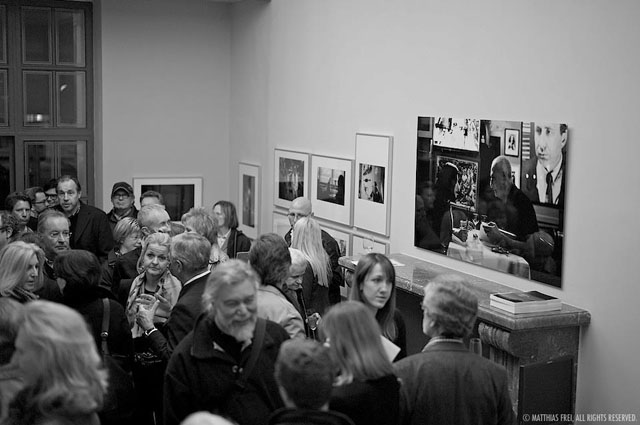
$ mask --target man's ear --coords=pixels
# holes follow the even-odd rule
[[[568,134],[568,128],[562,133],[561,134],[561,145],[563,149],[566,145]]]

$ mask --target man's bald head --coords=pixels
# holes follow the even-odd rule
[[[298,219],[302,218],[307,217],[312,215],[312,205],[310,200],[306,198],[302,197],[298,197],[292,201],[289,211],[288,217],[292,229]]]

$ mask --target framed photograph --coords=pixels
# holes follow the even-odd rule
[[[285,208],[289,208],[291,201],[299,197],[304,197],[309,198],[309,181],[308,177],[309,163],[309,154],[279,149],[275,149],[275,159],[274,168],[275,172],[274,189],[274,205]]]
[[[311,199],[314,215],[320,218],[332,221],[349,226],[352,222],[352,191],[353,161],[351,160],[317,155],[311,155]]]
[[[356,133],[356,175],[354,187],[354,225],[361,229],[388,236],[390,231],[390,220],[392,161],[392,149],[393,137],[389,136]]]
[[[477,207],[478,175],[478,162],[460,159],[452,157],[442,156],[436,156],[437,166],[437,175],[439,175],[442,167],[447,163],[451,163],[457,167],[458,171],[458,181],[454,190],[455,198],[453,204],[463,208],[475,211]]]
[[[259,219],[261,186],[260,175],[260,165],[239,162],[239,194],[238,201],[239,227],[241,231],[251,239],[257,238],[259,234]]]
[[[504,148],[504,155],[508,156],[517,157],[519,156],[520,136],[520,130],[516,129],[505,129]]]
[[[322,229],[332,236],[338,244],[340,249],[340,256],[347,256],[351,255],[351,234],[346,232],[323,225]]]
[[[355,256],[365,255],[370,252],[374,252],[389,255],[389,243],[378,240],[373,237],[369,235],[362,235],[354,234],[352,237],[352,255]]]
[[[142,193],[151,190],[161,193],[164,199],[166,209],[172,221],[180,221],[182,215],[193,207],[198,207],[202,206],[203,183],[201,177],[193,178],[181,178],[183,177],[172,178],[160,177],[162,178],[133,177],[134,196],[138,201]]]
[[[278,234],[284,238],[285,234],[289,231],[291,227],[287,216],[285,212],[273,211],[272,232]]]

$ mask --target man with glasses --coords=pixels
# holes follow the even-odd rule
[[[330,259],[332,272],[332,280],[329,286],[329,300],[332,305],[341,302],[340,287],[345,285],[338,261],[341,255],[339,246],[335,239],[330,235],[326,231],[322,230],[321,235],[323,247]],[[291,233],[295,224],[299,219],[304,217],[313,216],[311,200],[303,197],[299,197],[293,200],[289,209],[288,217],[291,228],[286,234],[284,238],[289,246],[291,245]]]
[[[46,208],[52,208],[58,205],[57,184],[57,179],[50,179],[43,187],[45,198],[45,204]]]
[[[117,223],[123,218],[128,217],[136,218],[138,213],[137,209],[134,205],[135,199],[133,195],[133,188],[126,182],[118,182],[113,185],[111,195],[111,199],[113,206],[112,210],[107,214],[112,231]]]
[[[70,249],[70,240],[71,236],[69,220],[63,213],[55,210],[48,210],[41,214],[38,220],[37,232],[50,241],[54,249],[58,252],[63,252]]]

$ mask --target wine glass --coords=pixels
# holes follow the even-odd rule
[[[363,248],[366,252],[366,253],[370,253],[373,252],[374,246],[374,242],[373,237],[369,236],[364,236],[362,240]]]
[[[469,351],[475,354],[482,356],[482,343],[480,338],[470,338],[469,343]]]

